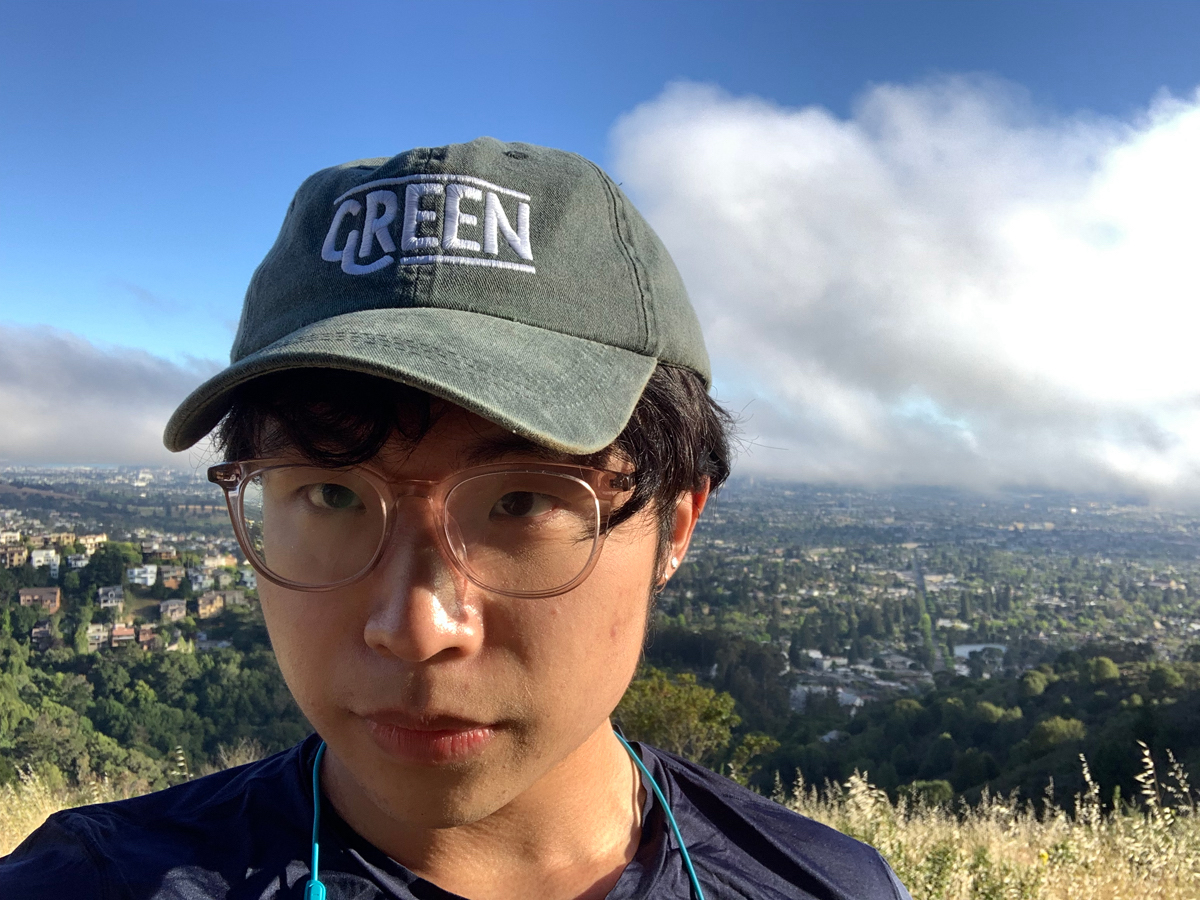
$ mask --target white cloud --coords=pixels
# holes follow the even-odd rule
[[[848,120],[816,107],[786,108],[692,84],[677,84],[622,119],[614,129],[615,171],[676,258],[705,327],[721,397],[735,409],[749,402],[747,432],[759,445],[741,460],[740,469],[818,480],[994,486],[1008,484],[1200,492],[1200,149],[1200,99],[1159,98],[1135,121],[1053,116],[1033,108],[1018,89],[995,81],[955,78],[915,85],[871,88]]]
[[[162,431],[168,416],[189,391],[221,367],[213,361],[197,360],[182,366],[142,351],[121,348],[103,349],[74,334],[52,328],[0,325],[0,464],[168,464],[195,463],[189,456],[168,453],[162,444]]]

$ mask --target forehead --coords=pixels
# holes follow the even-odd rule
[[[385,445],[375,461],[388,469],[398,466],[409,468],[415,465],[441,465],[452,469],[514,459],[534,458],[543,461],[570,462],[577,459],[527,439],[456,405],[447,403],[440,409],[429,430],[414,443],[395,434]]]

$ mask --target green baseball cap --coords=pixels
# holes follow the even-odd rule
[[[267,373],[303,368],[346,369],[402,382],[445,399],[541,444],[569,453],[592,453],[609,445],[622,431],[658,363],[688,368],[710,383],[710,371],[700,327],[677,270],[661,242],[618,187],[594,164],[576,154],[482,137],[469,143],[411,150],[390,158],[357,161],[319,171],[302,184],[287,212],[279,237],[250,280],[229,366],[188,396],[167,423],[163,442],[172,451],[186,450],[212,430],[229,409],[236,388]]]

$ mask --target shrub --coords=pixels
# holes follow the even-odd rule
[[[1048,682],[1046,676],[1041,672],[1034,670],[1024,673],[1020,680],[1020,692],[1023,697],[1027,698],[1031,698],[1039,696],[1044,693]]]
[[[1117,680],[1121,677],[1119,669],[1112,659],[1104,656],[1098,656],[1088,661],[1087,668],[1087,678],[1093,684],[1100,684]]]

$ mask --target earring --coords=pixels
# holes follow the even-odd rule
[[[680,563],[677,557],[673,556],[670,561],[671,566],[673,569],[678,568]]]

